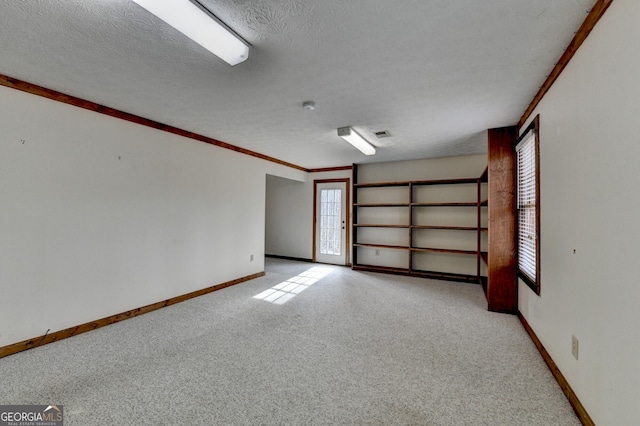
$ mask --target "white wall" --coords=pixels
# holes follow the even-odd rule
[[[413,160],[407,161],[389,162],[365,164],[358,167],[358,183],[366,183],[393,181],[424,180],[468,178],[478,178],[487,166],[487,154],[475,155]]]
[[[266,225],[266,254],[277,255],[312,260],[313,252],[313,204],[314,180],[345,178],[351,178],[351,170],[341,171],[312,173],[308,174],[307,180],[303,182],[272,176],[267,176]],[[351,203],[349,199],[348,203],[350,208]]]
[[[541,297],[536,296],[523,282],[519,286],[519,308],[546,348],[597,425],[640,425],[639,397],[640,393],[640,292],[637,269],[640,240],[640,193],[638,189],[640,149],[638,118],[640,110],[640,25],[640,3],[636,0],[615,0],[533,114],[540,114],[541,238]],[[579,361],[571,356],[571,335],[579,338]]]
[[[265,254],[307,259],[311,260],[311,243],[309,236],[311,231],[312,205],[309,201],[313,195],[308,193],[309,187],[306,182],[301,182],[269,175],[267,177]]]
[[[266,173],[304,180],[306,173],[227,150],[10,89],[0,87],[0,278],[0,346],[6,345],[87,322],[237,278],[263,271],[265,184]]]

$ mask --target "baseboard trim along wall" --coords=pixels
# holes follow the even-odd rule
[[[518,317],[527,332],[543,358],[548,367],[560,386],[582,424],[586,426],[595,426],[595,424],[567,381],[566,379],[540,341],[535,333],[521,313],[518,311]]]
[[[80,325],[40,336],[0,348],[0,358],[70,337],[77,335],[144,314],[156,310],[216,291],[228,287],[266,275],[264,271],[258,273],[236,279],[169,299],[100,319]]]

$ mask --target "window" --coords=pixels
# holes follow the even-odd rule
[[[535,293],[540,294],[540,233],[539,226],[540,222],[539,195],[539,117],[537,115],[518,140],[516,146],[517,168],[517,200],[518,252],[518,275]]]
[[[341,189],[322,189],[320,204],[321,209],[320,220],[320,253],[331,255],[342,255],[342,232],[343,228],[342,213],[342,193]]]

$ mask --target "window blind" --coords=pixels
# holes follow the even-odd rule
[[[535,135],[532,130],[529,135],[525,136],[516,147],[517,157],[517,198],[518,220],[518,260],[520,271],[536,283],[537,259],[537,251],[536,206],[537,202],[536,179],[536,156]]]

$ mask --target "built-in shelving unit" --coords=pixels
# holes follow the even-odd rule
[[[353,190],[352,263],[354,269],[468,282],[481,284],[486,296],[489,310],[507,313],[518,313],[516,266],[517,253],[515,200],[516,196],[515,173],[516,162],[514,144],[517,138],[517,130],[514,126],[488,130],[488,166],[478,178],[394,181],[399,176],[409,179],[424,176],[423,170],[414,166],[405,173],[391,172],[387,169],[363,165],[360,173],[364,182],[359,181],[358,165],[353,166]],[[458,171],[457,163],[448,163],[447,168],[438,163],[430,163],[427,176],[435,177],[447,172],[449,166]],[[377,177],[390,177],[390,182],[373,182]]]
[[[487,241],[487,201],[486,197],[487,171],[477,178],[401,181],[388,182],[358,183],[358,165],[353,165],[353,246],[352,261],[354,269],[478,283],[486,283]],[[442,257],[458,257],[454,262],[437,258]],[[466,267],[467,271],[460,271],[459,264]]]

